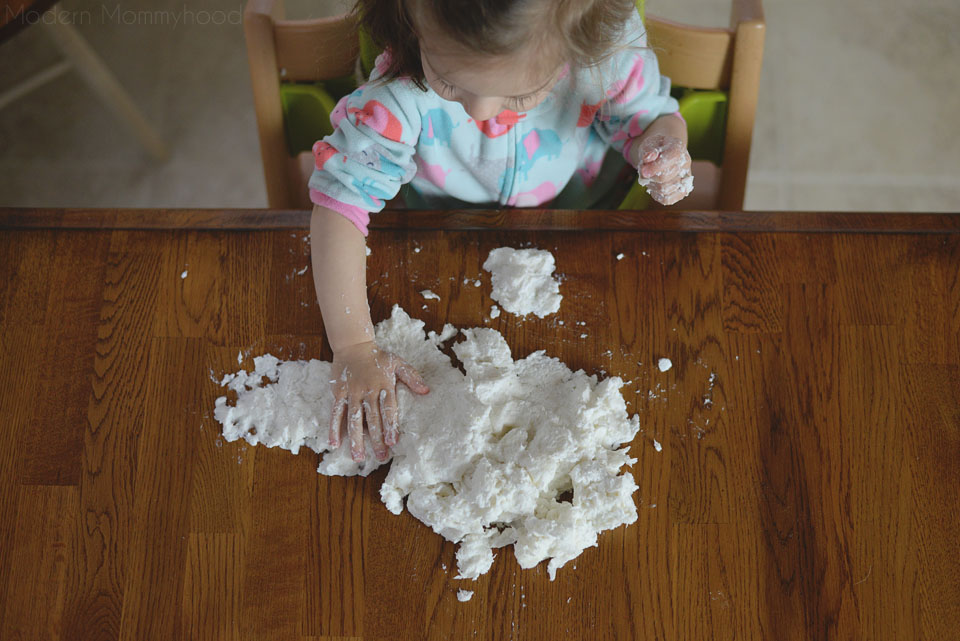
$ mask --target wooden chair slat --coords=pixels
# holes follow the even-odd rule
[[[733,54],[733,34],[726,28],[697,28],[650,16],[647,20],[648,39],[649,45],[657,55],[661,73],[670,78],[673,85],[697,89],[726,90],[730,85]]]
[[[346,15],[333,18],[305,21],[280,21],[275,24],[275,33],[277,64],[283,79],[287,81],[320,81],[347,76],[353,72],[360,51],[355,22]]]

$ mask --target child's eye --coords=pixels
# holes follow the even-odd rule
[[[528,105],[530,105],[534,101],[536,97],[534,94],[531,94],[526,96],[516,97],[512,99],[515,107],[516,111],[524,111]]]
[[[450,94],[455,93],[456,87],[437,77],[437,84],[441,91],[441,93]]]

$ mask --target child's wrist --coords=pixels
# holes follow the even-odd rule
[[[674,137],[682,141],[686,146],[688,138],[687,123],[678,112],[663,115],[656,119],[643,134],[657,133]]]
[[[338,347],[332,349],[334,356],[334,360],[338,361],[372,353],[376,350],[376,345],[375,341],[371,339],[367,339],[353,344],[343,344]]]
[[[357,349],[360,346],[375,344],[375,334],[372,325],[361,328],[357,331],[342,335],[339,335],[334,338],[328,338],[331,349],[335,355]]]

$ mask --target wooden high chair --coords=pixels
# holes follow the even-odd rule
[[[695,191],[677,206],[686,209],[742,210],[757,99],[765,30],[762,0],[732,0],[732,19],[730,28],[709,28],[689,26],[647,15],[648,42],[657,54],[662,73],[670,78],[675,87],[724,92],[718,138],[723,149],[716,156],[720,164],[694,159]],[[280,209],[312,209],[306,184],[314,167],[310,151],[290,150],[281,101],[281,83],[300,83],[337,80],[358,72],[359,39],[355,22],[348,16],[295,21],[283,20],[283,0],[250,0],[244,11],[244,25],[269,207]]]
[[[661,73],[670,78],[673,86],[699,90],[718,91],[726,93],[725,120],[720,122],[719,166],[709,160],[698,160],[694,143],[694,124],[688,120],[691,130],[691,153],[693,157],[694,192],[674,207],[685,209],[743,210],[744,199],[763,54],[765,27],[762,0],[732,0],[730,28],[710,28],[690,26],[650,16],[646,20],[649,44],[657,55]],[[681,112],[685,105],[681,97]]]

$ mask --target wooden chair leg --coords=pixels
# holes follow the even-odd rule
[[[0,95],[0,110],[29,93],[69,71],[73,68],[73,65],[67,61],[61,61],[13,87]]]
[[[62,11],[55,6],[49,10],[54,14],[53,19],[39,21],[55,44],[79,72],[105,105],[116,113],[134,134],[146,150],[155,158],[159,160],[166,159],[169,155],[165,144],[109,69],[91,47],[69,23],[68,19],[61,19],[56,15]]]

